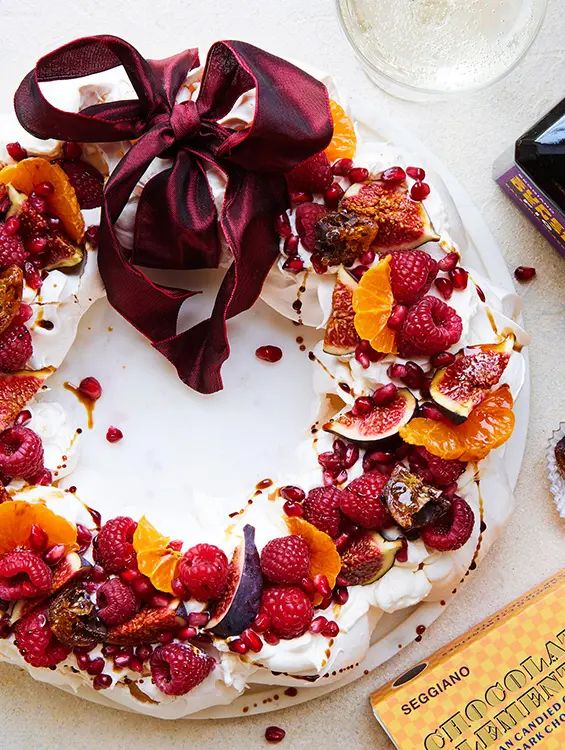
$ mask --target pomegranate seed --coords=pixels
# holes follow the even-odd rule
[[[247,646],[250,651],[257,653],[261,651],[263,644],[259,635],[251,629],[248,628],[241,633],[241,639]]]
[[[402,364],[391,364],[387,369],[387,373],[390,378],[398,379],[403,380],[406,375],[406,366]]]
[[[7,218],[4,224],[4,233],[9,236],[15,236],[19,232],[21,225],[20,219],[16,216],[12,216]]]
[[[437,353],[431,357],[431,365],[437,368],[446,367],[452,364],[455,360],[455,355],[447,351]]]
[[[306,496],[304,490],[296,486],[286,485],[288,486],[283,486],[280,490],[280,494],[284,499],[296,502],[299,502],[304,500]]]
[[[122,581],[129,584],[132,584],[140,579],[141,579],[141,574],[136,570],[130,569],[123,571],[119,574]]]
[[[100,690],[109,688],[112,684],[112,679],[110,675],[104,673],[94,677],[93,682],[93,688],[96,690]]]
[[[92,532],[86,527],[82,524],[78,523],[76,524],[77,534],[77,542],[80,548],[86,549],[90,544],[92,540]]]
[[[397,552],[395,557],[398,562],[402,563],[406,562],[408,558],[408,554],[407,541],[403,538],[401,547]]]
[[[444,272],[448,272],[454,269],[459,261],[459,255],[455,252],[451,252],[446,255],[438,262],[438,266],[439,270]]]
[[[22,426],[26,424],[31,420],[32,416],[31,412],[26,409],[20,412],[17,416],[14,423],[15,425]]]
[[[190,595],[189,591],[178,577],[175,577],[171,582],[171,587],[173,592],[175,596],[184,601],[189,599]]]
[[[343,469],[336,475],[334,475],[332,483],[337,484],[342,484],[346,482],[348,477],[347,470]]]
[[[288,256],[293,256],[297,255],[298,251],[299,243],[299,236],[292,234],[284,240],[284,253]]]
[[[356,167],[351,169],[347,176],[352,184],[363,182],[368,179],[369,175],[369,171],[365,168],[361,167]]]
[[[380,177],[384,182],[396,183],[400,183],[406,179],[406,175],[405,170],[398,166],[393,166],[383,171]]]
[[[48,469],[44,469],[32,478],[32,483],[37,485],[46,486],[52,484],[53,478],[52,472]]]
[[[47,212],[47,202],[44,197],[32,193],[29,197],[28,200],[31,206],[39,213],[44,214]]]
[[[155,594],[148,599],[148,604],[152,607],[161,609],[167,607],[170,601],[170,598],[163,594]]]
[[[271,631],[267,630],[263,635],[263,638],[267,644],[274,646],[277,645],[280,641],[279,637],[274,633]]]
[[[38,524],[32,524],[30,531],[29,542],[32,549],[36,554],[42,554],[46,549],[48,542],[48,535]]]
[[[347,533],[341,533],[334,541],[335,545],[338,551],[341,552],[345,549],[348,544],[350,540],[350,535]]]
[[[111,443],[119,442],[123,437],[123,432],[118,428],[114,426],[109,426],[106,435],[106,440]]]
[[[86,239],[93,245],[96,246],[98,241],[99,229],[99,225],[91,225],[86,229],[85,234]]]
[[[378,406],[383,406],[389,404],[394,401],[397,396],[398,390],[397,386],[392,383],[389,383],[377,389],[372,396],[373,402]]]
[[[10,157],[15,161],[20,161],[28,157],[27,150],[23,148],[19,142],[12,142],[6,144],[6,150]]]
[[[173,633],[169,631],[165,631],[165,632],[160,633],[157,638],[157,639],[161,644],[166,645],[170,643],[174,640],[174,635]]]
[[[334,621],[329,621],[325,627],[322,631],[322,635],[329,638],[335,638],[339,634],[340,630],[338,624]]]
[[[291,257],[286,260],[283,264],[283,269],[288,271],[292,273],[298,273],[304,269],[304,263],[301,258],[295,257]]]
[[[284,212],[276,217],[275,222],[275,228],[279,236],[284,239],[288,238],[292,232],[288,215]]]
[[[129,667],[130,660],[132,655],[128,653],[118,653],[114,658],[114,665],[118,668],[125,668]]]
[[[305,592],[311,595],[315,593],[316,589],[314,582],[311,578],[305,576],[300,582],[301,586]]]
[[[90,576],[93,581],[98,582],[102,582],[106,580],[107,576],[103,568],[99,565],[95,565],[90,568]]]
[[[129,668],[131,670],[140,673],[142,673],[144,668],[143,663],[144,662],[135,657],[131,657],[130,659]]]
[[[340,438],[335,438],[332,444],[332,448],[334,452],[343,458],[347,449],[346,443]]]
[[[302,505],[297,502],[288,500],[284,503],[283,508],[285,514],[291,517],[299,517],[303,516],[304,511]]]
[[[135,650],[135,654],[140,660],[144,661],[148,660],[151,656],[153,652],[152,646],[146,644],[142,644],[144,645],[137,646]]]
[[[54,187],[52,183],[48,181],[44,181],[39,183],[35,185],[33,189],[35,193],[43,197],[51,195],[54,191]]]
[[[271,623],[269,616],[265,612],[260,612],[256,617],[253,623],[253,629],[258,633],[262,633],[266,631],[269,627]]]
[[[449,300],[451,298],[453,291],[453,285],[450,279],[444,278],[437,278],[433,281],[435,286],[441,295],[445,300]]]
[[[98,657],[91,660],[86,669],[87,673],[92,676],[100,675],[103,671],[106,663],[102,657]]]
[[[285,730],[277,726],[271,725],[266,728],[265,733],[265,738],[268,742],[273,743],[277,743],[281,742],[284,738],[286,734]]]
[[[328,596],[324,597],[320,603],[317,607],[322,610],[326,610],[332,603],[333,595],[331,592]]]
[[[346,587],[337,587],[334,592],[334,601],[339,604],[343,605],[348,602],[349,597],[349,593]]]
[[[387,322],[387,326],[393,330],[398,331],[401,329],[405,319],[408,312],[408,308],[404,305],[400,304],[395,304],[389,317]]]
[[[98,380],[93,377],[85,377],[80,383],[78,389],[81,394],[87,398],[94,401],[99,399],[102,394],[102,388]]]
[[[183,541],[178,539],[174,539],[176,540],[172,540],[167,544],[167,548],[177,552],[181,551],[183,545]]]
[[[74,654],[75,656],[78,668],[83,671],[86,671],[89,666],[91,662],[90,658],[87,653],[79,652]]]
[[[451,424],[449,419],[438,407],[433,404],[425,403],[420,405],[419,409],[419,413],[422,417],[447,424]]]
[[[318,616],[312,620],[311,624],[308,631],[314,634],[318,634],[321,633],[323,629],[327,626],[328,622],[327,618],[323,616]]]
[[[468,279],[468,272],[464,269],[460,267],[457,267],[449,273],[449,277],[452,282],[454,289],[461,290],[465,289],[467,287]]]
[[[372,397],[365,397],[363,396],[356,399],[351,410],[352,415],[357,417],[366,415],[370,413],[374,408],[375,404]]]
[[[210,619],[210,616],[208,612],[202,611],[204,612],[193,612],[189,613],[188,618],[188,625],[199,628],[205,627],[208,623]]]
[[[331,588],[329,584],[328,580],[326,576],[321,574],[317,574],[313,579],[314,585],[318,593],[325,597],[331,593]]]
[[[32,289],[38,291],[41,287],[43,282],[41,275],[34,265],[29,261],[24,262],[24,273],[26,284]]]
[[[131,587],[138,598],[143,598],[149,596],[153,591],[153,587],[149,580],[142,576],[140,576],[131,582]]]
[[[371,266],[374,261],[376,256],[374,250],[367,250],[359,256],[359,261],[362,265],[367,266]]]
[[[355,358],[361,365],[364,369],[368,369],[370,365],[370,360],[367,354],[363,352],[360,352],[356,350],[355,354]]]
[[[393,462],[396,459],[393,453],[389,451],[381,451],[377,450],[365,454],[364,460],[366,460],[375,463],[385,464]]]
[[[328,269],[327,263],[319,253],[313,253],[311,256],[311,262],[314,270],[317,274],[322,275],[326,273]]]
[[[413,200],[418,201],[422,201],[429,195],[430,191],[430,187],[427,183],[420,181],[416,181],[412,186],[410,191],[410,195]]]
[[[65,158],[70,160],[74,160],[79,159],[82,155],[82,148],[80,144],[75,142],[65,142],[63,145],[63,153]]]
[[[30,305],[26,303],[22,303],[16,316],[14,320],[14,324],[21,325],[26,322],[32,317],[33,313],[33,309]]]
[[[292,203],[297,204],[309,202],[313,202],[313,197],[312,193],[300,191],[291,192],[289,196]]]
[[[271,363],[279,362],[282,357],[282,351],[279,347],[272,345],[265,345],[256,349],[255,353],[257,357],[262,360]]]
[[[349,469],[353,467],[357,462],[359,458],[359,450],[358,446],[352,444],[348,446],[342,459],[344,468]]]
[[[528,281],[532,279],[536,274],[536,269],[533,267],[519,266],[515,269],[514,274],[515,278],[520,281]]]
[[[332,173],[337,176],[344,176],[350,174],[353,168],[353,163],[352,159],[348,158],[339,158],[332,166]]]
[[[108,657],[112,657],[119,653],[120,653],[121,649],[118,645],[105,644],[101,650],[103,655]]]
[[[327,451],[329,452],[324,452],[318,455],[318,462],[322,468],[332,471],[333,470],[340,471],[343,465],[342,459],[334,453]]]
[[[352,275],[359,281],[363,276],[369,269],[366,265],[361,264],[350,270],[351,275]]]
[[[413,179],[417,181],[421,181],[425,179],[426,174],[424,169],[420,167],[408,166],[406,169],[406,173]]]
[[[51,230],[56,231],[60,231],[62,226],[62,222],[61,221],[58,217],[52,216],[47,216],[47,221],[49,226]]]
[[[246,654],[249,650],[249,648],[245,642],[239,638],[237,638],[229,643],[229,650],[235,653],[241,654],[242,655]]]
[[[61,544],[56,544],[49,549],[45,554],[43,560],[49,565],[54,565],[61,560],[65,553],[65,545]]]
[[[343,188],[335,181],[324,193],[324,201],[327,207],[335,209],[337,206],[344,194]]]
[[[417,363],[410,361],[405,364],[406,372],[403,378],[403,382],[409,387],[414,388],[420,388],[425,379],[425,375],[423,370]]]

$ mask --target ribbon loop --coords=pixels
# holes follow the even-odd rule
[[[177,102],[178,93],[189,72],[199,64],[197,49],[191,49],[164,60],[145,60],[131,45],[115,36],[94,36],[76,40],[43,57],[21,83],[15,95],[15,111],[22,125],[37,137],[86,142],[136,140],[111,175],[105,187],[100,227],[99,266],[110,304],[133,325],[175,366],[181,380],[204,394],[222,389],[220,370],[229,353],[226,320],[249,308],[257,299],[266,276],[279,252],[279,240],[274,229],[274,217],[288,207],[288,195],[283,173],[329,144],[333,130],[325,86],[288,62],[251,45],[236,41],[216,42],[209,51],[197,101]],[[219,290],[210,318],[183,332],[177,332],[177,319],[181,304],[196,292],[167,288],[152,281],[135,263],[166,269],[216,268],[222,256],[221,234],[233,259]],[[44,99],[40,82],[81,77],[122,64],[139,99],[102,103],[76,113],[62,112]],[[138,181],[160,155],[172,159],[172,166],[150,178],[142,191],[136,215],[133,249],[120,244],[114,224],[127,204]],[[250,126],[236,132],[217,123],[229,112],[239,97],[250,90],[255,92],[255,114]],[[222,208],[218,215],[208,173],[210,169],[225,175],[226,183]]]

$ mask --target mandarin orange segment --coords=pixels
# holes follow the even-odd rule
[[[466,421],[459,425],[450,425],[430,419],[416,418],[400,429],[399,434],[405,442],[424,447],[432,454],[446,459],[459,459],[465,461],[481,460],[492,450],[503,444],[512,435],[515,418],[512,410],[513,400],[508,386],[504,385],[496,391],[488,395],[479,405],[474,408]]]
[[[133,537],[133,545],[136,552],[139,571],[144,575],[148,577],[156,589],[169,593],[173,593],[171,583],[176,574],[177,565],[183,554],[167,547],[171,539],[161,534],[143,515],[139,522]]]
[[[353,297],[353,308],[355,312],[354,323],[355,328],[360,338],[368,340],[375,351],[386,353],[397,353],[395,332],[387,326],[394,302],[390,281],[390,256],[386,256],[364,274],[354,292]]]
[[[341,158],[348,158],[352,159],[355,156],[357,140],[353,122],[340,105],[332,99],[329,100],[331,114],[334,128],[331,142],[325,150],[326,155],[331,162]]]
[[[64,228],[69,238],[76,242],[81,242],[84,232],[84,221],[75,191],[63,169],[41,157],[31,157],[9,165],[0,170],[0,183],[10,184],[18,191],[28,195],[34,190],[35,185],[41,182],[50,182],[55,190],[46,198],[50,212],[61,219]]]
[[[17,547],[28,545],[31,529],[34,524],[44,530],[48,538],[48,546],[64,544],[68,552],[76,549],[77,530],[75,526],[64,518],[58,515],[41,503],[31,503],[19,501],[8,501],[0,504],[0,555],[13,550]]]
[[[325,575],[332,589],[334,586],[341,567],[341,558],[331,537],[300,517],[287,517],[286,522],[290,533],[302,537],[306,542],[310,551],[310,569],[309,574],[311,578],[317,575]],[[317,594],[313,603],[318,604],[323,598]]]

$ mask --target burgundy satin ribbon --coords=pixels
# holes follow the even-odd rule
[[[163,60],[145,60],[131,45],[117,37],[103,35],[78,39],[43,57],[21,83],[15,95],[15,111],[23,127],[37,137],[83,142],[135,141],[109,179],[105,188],[100,230],[99,266],[111,305],[152,342],[153,346],[173,363],[185,384],[206,394],[223,388],[219,369],[230,353],[225,321],[253,305],[278,251],[278,239],[274,230],[274,217],[289,205],[283,172],[328,145],[333,131],[325,86],[288,62],[242,41],[217,41],[209,51],[197,101],[174,103],[188,72],[200,64],[196,48]],[[219,227],[223,232],[233,258],[218,292],[210,318],[177,335],[177,318],[182,302],[198,292],[156,285],[136,264],[163,269],[217,268],[220,257]],[[104,103],[86,108],[79,113],[63,112],[49,103],[39,87],[42,82],[75,78],[123,66],[139,99]],[[172,166],[149,180],[142,191],[136,216],[133,251],[120,245],[114,226],[141,176],[156,157],[172,158]],[[230,111],[241,93],[256,89],[255,115],[250,127],[236,132],[217,123]],[[218,217],[206,172],[207,166],[219,169],[228,178],[223,205]]]

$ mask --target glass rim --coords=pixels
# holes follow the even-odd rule
[[[338,15],[341,27],[352,49],[363,65],[376,75],[382,77],[392,84],[402,87],[409,91],[419,94],[434,96],[455,96],[462,93],[471,93],[489,87],[502,79],[513,71],[522,60],[533,44],[539,33],[547,12],[548,0],[539,0],[541,10],[537,23],[533,26],[528,40],[520,53],[509,67],[485,83],[477,84],[453,90],[422,87],[408,83],[386,71],[373,62],[363,53],[353,35],[347,26],[342,8],[347,0],[335,0]],[[384,59],[382,65],[386,65]]]

